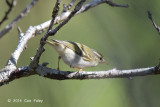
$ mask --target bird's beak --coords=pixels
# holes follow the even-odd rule
[[[104,60],[101,62],[104,64],[109,64]]]

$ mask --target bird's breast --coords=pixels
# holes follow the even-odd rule
[[[70,66],[70,64],[71,66],[73,62],[76,58],[76,53],[72,50],[68,48],[67,47],[64,51],[64,52],[61,56],[61,57],[66,64]]]

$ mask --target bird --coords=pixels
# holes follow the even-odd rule
[[[93,49],[92,49],[87,46],[80,43],[69,41],[58,40],[52,39],[52,41],[47,41],[49,40],[43,41],[45,44],[48,44],[54,48],[59,55],[58,60],[58,65],[57,70],[61,70],[59,68],[60,59],[62,59],[64,62],[65,63],[71,67],[71,68],[78,69],[78,72],[83,71],[83,68],[93,67],[99,65],[97,64],[102,63],[107,64],[107,63],[103,57],[102,54]]]

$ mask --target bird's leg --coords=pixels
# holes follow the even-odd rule
[[[78,72],[84,71],[82,70],[84,69],[80,68],[73,67],[73,68],[78,70]]]
[[[77,68],[78,70],[79,71],[75,74],[79,74],[78,73],[80,74],[81,71],[82,73],[83,69]]]
[[[78,72],[76,74],[83,71],[83,69],[74,67],[73,68],[78,70]]]
[[[80,72],[84,70],[82,69],[78,69],[79,71],[77,72]]]
[[[57,69],[59,72],[60,68],[59,70],[59,65],[61,57],[60,55],[58,58],[58,65]]]

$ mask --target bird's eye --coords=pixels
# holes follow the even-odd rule
[[[102,60],[102,57],[100,57],[100,60]]]

